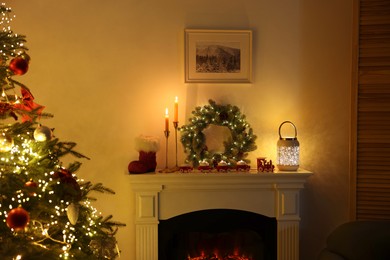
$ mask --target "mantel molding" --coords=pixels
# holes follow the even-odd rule
[[[233,172],[223,173],[161,173],[133,174],[129,175],[132,186],[135,191],[144,189],[160,191],[160,190],[179,189],[186,189],[190,188],[197,189],[224,189],[228,187],[235,189],[264,187],[268,186],[272,188],[275,184],[280,187],[291,188],[302,188],[307,178],[314,173],[301,169],[297,171],[291,172],[257,173],[237,173]]]

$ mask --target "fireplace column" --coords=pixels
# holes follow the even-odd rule
[[[136,255],[137,259],[144,260],[158,260],[158,222],[159,224],[158,215],[158,194],[162,189],[162,185],[140,185],[135,188],[136,208],[135,212],[136,214],[135,218],[136,234]]]
[[[303,187],[303,184],[296,184],[275,184],[277,209],[275,213],[278,225],[277,241],[277,250],[278,260],[299,260],[299,226],[300,222],[299,209],[299,202],[300,200],[299,195],[300,191]]]

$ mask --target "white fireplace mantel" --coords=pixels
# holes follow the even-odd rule
[[[207,209],[235,209],[253,212],[277,219],[277,250],[278,260],[299,260],[299,229],[300,215],[299,211],[300,191],[304,186],[306,179],[313,173],[300,169],[298,171],[290,172],[260,173],[238,173],[234,172],[222,173],[154,173],[134,175],[129,175],[132,188],[135,194],[136,255],[136,260],[158,260],[158,225],[159,221],[190,212]]]

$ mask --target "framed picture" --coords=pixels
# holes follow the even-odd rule
[[[185,82],[210,83],[247,83],[251,82],[252,72],[252,30],[215,30],[185,29]]]

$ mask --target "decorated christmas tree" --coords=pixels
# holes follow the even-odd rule
[[[112,216],[104,217],[91,204],[95,198],[91,197],[92,192],[115,193],[110,189],[105,187],[101,184],[96,184],[77,178],[76,172],[82,164],[76,160],[89,159],[74,149],[76,144],[72,142],[64,142],[55,137],[51,128],[43,124],[43,120],[52,116],[44,111],[44,106],[35,103],[32,91],[20,82],[20,77],[28,71],[30,59],[27,53],[25,36],[16,34],[11,31],[10,24],[13,18],[10,8],[2,4],[0,8],[1,15],[0,28],[0,134],[0,259],[113,259],[119,255],[115,235],[117,228],[123,224],[112,221]],[[73,157],[68,165],[63,165],[64,158]]]

